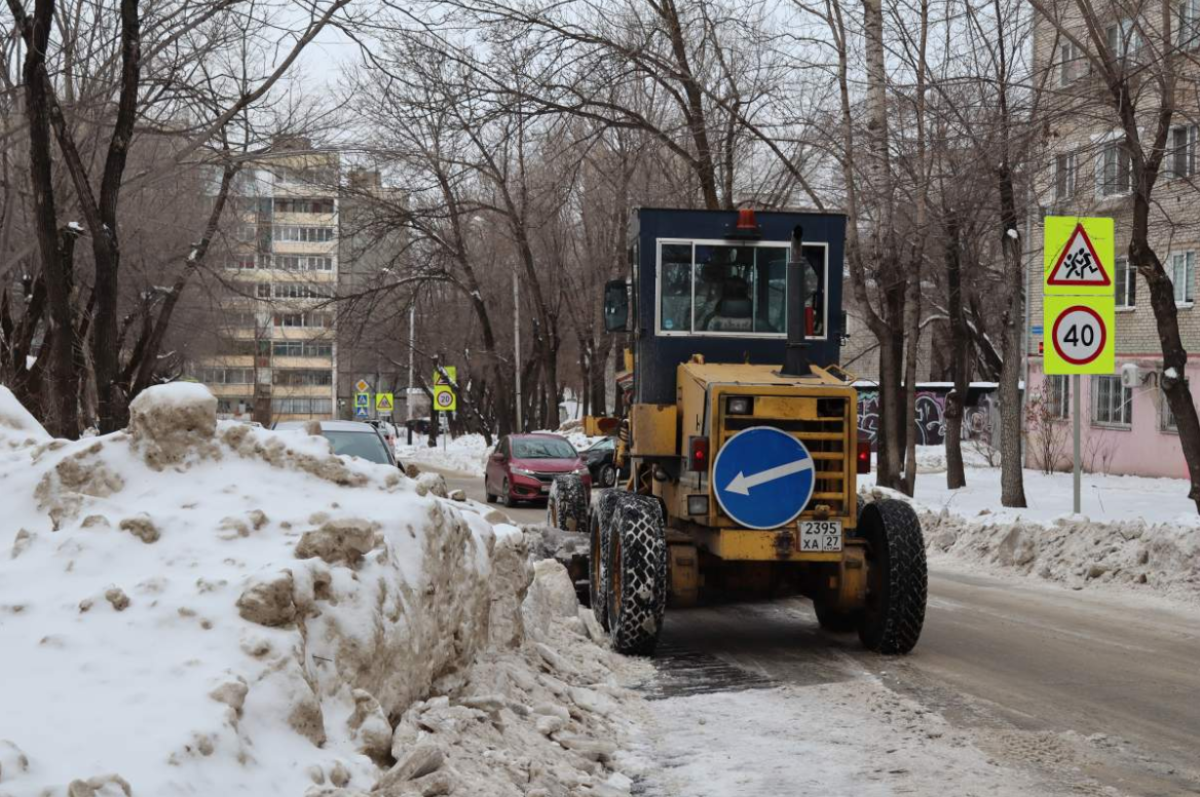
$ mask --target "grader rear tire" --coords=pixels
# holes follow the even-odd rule
[[[608,608],[608,593],[610,588],[609,573],[609,544],[614,506],[624,491],[614,490],[606,490],[600,492],[598,497],[592,504],[588,522],[589,544],[589,594],[591,608],[597,620],[605,631],[609,631]]]
[[[554,477],[547,504],[547,525],[567,531],[585,531],[587,518],[588,497],[581,478],[574,474],[565,474]]]
[[[909,504],[893,499],[884,499],[864,506],[859,518],[859,533],[866,538],[868,575],[866,605],[862,612],[858,629],[861,642],[870,650],[889,655],[909,653],[916,645],[922,629],[927,599],[927,571],[924,542],[919,520]]]
[[[621,492],[615,504],[609,537],[608,600],[608,619],[610,636],[614,650],[625,655],[651,656],[657,645],[668,595],[668,552],[661,506],[654,497]]]

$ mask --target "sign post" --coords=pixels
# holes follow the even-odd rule
[[[1114,261],[1114,221],[1106,218],[1046,217],[1044,234],[1044,328],[1050,340],[1043,350],[1045,375],[1071,375],[1073,444],[1073,512],[1081,513],[1081,374],[1111,375],[1115,370],[1115,296],[1112,276]]]

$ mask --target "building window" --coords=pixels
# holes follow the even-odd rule
[[[1130,427],[1132,423],[1132,390],[1122,386],[1120,376],[1092,376],[1093,410],[1092,422],[1098,425]]]
[[[1069,418],[1070,397],[1069,390],[1069,378],[1064,375],[1046,375],[1045,380],[1045,405],[1050,418],[1058,420],[1065,420]]]
[[[327,370],[288,370],[274,369],[274,384],[278,386],[298,387],[319,386],[327,386],[332,385],[332,372]]]
[[[1174,179],[1190,177],[1195,174],[1195,154],[1198,129],[1196,125],[1182,125],[1171,128],[1165,162],[1164,175],[1167,179]]]
[[[275,200],[275,211],[283,213],[297,213],[330,214],[334,213],[334,200],[330,198],[286,198]]]
[[[328,227],[276,226],[275,231],[275,240],[283,242],[331,242],[334,237],[334,228]]]
[[[333,324],[333,318],[331,313],[311,312],[313,313],[283,313],[274,315],[274,325],[281,327],[297,327],[330,328]]]
[[[258,283],[256,287],[256,294],[258,298],[270,298],[272,293],[270,283]]]
[[[1200,44],[1200,0],[1183,0],[1177,4],[1177,10],[1175,22],[1176,28],[1176,38],[1178,46],[1183,49],[1190,49]]]
[[[209,384],[254,384],[254,369],[240,368],[206,368],[200,370],[198,374],[200,381]]]
[[[320,341],[282,341],[273,343],[273,354],[278,357],[296,357],[331,358],[333,353],[333,343]]]
[[[1071,41],[1064,41],[1059,48],[1059,87],[1066,87],[1079,76],[1080,53],[1077,47]]]
[[[1189,305],[1193,303],[1194,297],[1194,277],[1195,255],[1193,251],[1174,253],[1168,257],[1167,268],[1167,274],[1173,284],[1176,303],[1180,305]]]
[[[1111,141],[1104,145],[1100,153],[1098,173],[1099,193],[1105,196],[1125,194],[1131,190],[1130,158],[1122,142],[1118,141]]]
[[[1106,30],[1106,44],[1115,59],[1122,61],[1135,54],[1141,49],[1142,43],[1139,31],[1135,28],[1133,20],[1126,18],[1108,26]]]
[[[1177,420],[1170,406],[1165,392],[1160,390],[1161,419],[1163,430],[1176,432],[1178,431]]]
[[[332,410],[332,399],[304,398],[280,398],[271,400],[273,413],[281,415],[299,415],[330,414]]]
[[[1076,184],[1076,153],[1057,154],[1055,166],[1055,202],[1061,202],[1074,195]]]
[[[1115,303],[1118,308],[1131,308],[1136,306],[1136,268],[1130,267],[1127,257],[1116,257],[1115,262]]]
[[[312,283],[275,283],[275,298],[296,299],[330,298],[332,294],[332,286]]]
[[[228,263],[227,268],[234,270],[254,270],[257,266],[255,257],[251,255],[240,256]]]

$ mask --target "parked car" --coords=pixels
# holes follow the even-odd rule
[[[332,421],[324,420],[319,422],[322,436],[331,443],[334,453],[341,456],[357,457],[373,463],[389,465],[403,469],[403,465],[396,459],[393,446],[389,445],[380,430],[370,423],[354,421]],[[276,430],[288,430],[303,429],[310,422],[302,421],[284,421],[275,423],[272,428]]]
[[[367,423],[379,430],[387,443],[394,448],[397,442],[397,431],[395,426],[390,422],[378,419],[368,419]]]
[[[615,464],[616,437],[610,436],[598,440],[582,452],[581,455],[588,467],[594,484],[598,487],[614,487],[618,481],[628,477],[628,467],[618,470]]]
[[[573,446],[564,438],[554,433],[508,435],[501,439],[489,457],[485,473],[485,491],[488,502],[499,501],[508,507],[519,501],[545,500],[549,495],[551,485],[555,476],[568,473],[580,475],[586,489],[591,488],[591,476],[587,466]]]

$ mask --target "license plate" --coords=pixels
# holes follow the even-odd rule
[[[550,485],[546,484],[542,484],[540,487],[540,491],[543,493],[549,493],[550,489]]]
[[[840,552],[842,548],[842,522],[835,520],[816,520],[814,521],[801,521],[800,526],[800,552]]]

